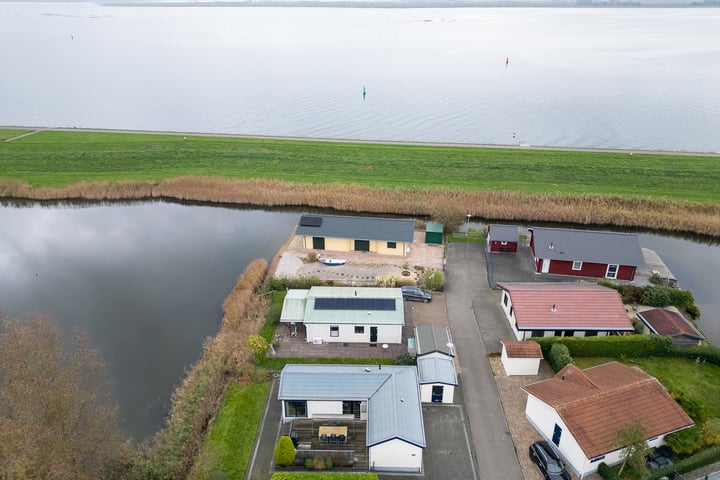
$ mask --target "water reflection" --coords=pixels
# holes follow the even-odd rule
[[[297,222],[298,214],[199,206],[193,207],[161,202],[136,204],[85,205],[82,209],[34,204],[32,208],[0,207],[0,293],[0,309],[13,316],[35,311],[51,313],[66,330],[77,324],[85,327],[108,363],[110,373],[117,382],[117,395],[128,432],[139,440],[153,433],[161,423],[170,393],[181,377],[184,368],[197,359],[204,338],[216,332],[221,318],[220,304],[250,260],[261,257],[270,260]]]

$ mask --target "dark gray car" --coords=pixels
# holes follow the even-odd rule
[[[532,444],[529,449],[529,453],[530,457],[536,464],[546,480],[571,480],[570,474],[566,471],[562,461],[554,450],[550,446],[546,441],[540,441]]]
[[[432,301],[432,294],[428,291],[412,286],[406,286],[401,288],[403,298],[407,300],[420,301],[427,303]]]

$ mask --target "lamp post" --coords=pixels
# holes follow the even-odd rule
[[[471,214],[466,214],[467,220],[466,224],[466,228],[465,237],[468,237],[469,227],[470,220],[471,216]]]

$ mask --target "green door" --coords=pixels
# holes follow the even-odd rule
[[[320,250],[324,250],[325,248],[325,238],[323,237],[313,237],[313,249]]]
[[[365,251],[369,252],[370,250],[370,242],[366,240],[355,240],[354,243],[354,250],[357,251]]]
[[[370,329],[370,342],[372,343],[376,343],[377,341],[377,333],[378,327],[374,326],[371,326]]]

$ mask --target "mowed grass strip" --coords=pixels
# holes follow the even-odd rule
[[[229,386],[223,405],[199,455],[194,469],[189,478],[206,478],[206,474],[216,471],[223,472],[227,478],[244,478],[254,446],[256,435],[263,413],[270,386],[270,382],[261,382],[247,385],[243,385],[235,383]]]
[[[22,135],[31,131],[32,130],[9,129],[0,129],[0,141],[2,141]]]
[[[640,195],[715,203],[720,203],[720,158],[697,156],[535,150],[366,144],[150,134],[44,131],[10,142],[0,142],[0,179],[24,181],[33,186],[63,186],[83,181],[161,180],[165,178],[190,175],[248,179],[252,178],[282,180],[301,183],[336,183],[409,188],[451,188],[475,191],[498,190],[537,193]]]

